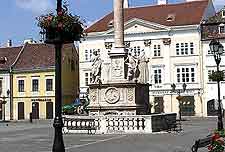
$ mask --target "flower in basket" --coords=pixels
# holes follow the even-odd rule
[[[51,13],[37,17],[38,25],[42,30],[40,33],[45,35],[45,39],[46,43],[53,43],[57,41],[58,42],[59,41],[63,43],[71,43],[74,41],[78,41],[85,36],[84,30],[85,26],[84,23],[85,23],[80,17],[76,15],[72,15],[72,14],[68,12],[67,4],[64,4],[61,10],[57,14]]]
[[[224,152],[225,145],[224,140],[225,134],[225,130],[221,130],[223,131],[215,131],[212,136],[211,144],[209,145],[208,146],[208,152]]]

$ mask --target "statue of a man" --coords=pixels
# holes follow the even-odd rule
[[[138,67],[139,63],[138,59],[133,55],[130,53],[129,52],[127,59],[126,58],[125,62],[128,66],[127,78],[129,81],[134,79],[136,81],[139,76],[140,72]]]
[[[143,50],[138,57],[139,63],[140,76],[138,78],[138,82],[143,83],[147,83],[149,80],[149,72],[148,65],[149,59],[147,58],[146,57],[144,50]]]
[[[92,66],[92,83],[101,83],[101,78],[100,80],[101,74],[101,68],[103,60],[101,60],[100,56],[95,49],[93,52],[93,56],[91,60],[92,63],[93,61]]]

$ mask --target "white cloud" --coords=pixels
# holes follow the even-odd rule
[[[17,6],[23,9],[30,10],[34,13],[37,14],[41,14],[47,11],[55,9],[54,8],[54,7],[51,1],[49,0],[16,0],[16,2]]]

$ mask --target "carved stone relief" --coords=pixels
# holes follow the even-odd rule
[[[112,77],[121,77],[122,75],[123,69],[121,68],[123,68],[121,64],[122,63],[121,60],[117,59],[116,59],[112,61]]]
[[[93,89],[91,89],[90,92],[90,101],[92,102],[96,102],[97,96],[97,90]]]
[[[129,102],[132,102],[134,98],[134,95],[133,88],[128,88],[127,91],[128,89],[127,97]]]
[[[114,87],[110,87],[106,89],[105,93],[105,97],[106,101],[110,104],[114,104],[119,101],[120,97],[120,94],[118,89]]]

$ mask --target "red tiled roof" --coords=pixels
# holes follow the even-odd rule
[[[10,47],[0,48],[0,57],[6,57],[7,59],[7,60],[5,64],[0,64],[0,70],[5,70],[9,69],[9,68],[15,61],[22,47],[22,46],[18,47]]]
[[[54,47],[53,45],[43,44],[30,44],[26,43],[24,49],[14,67],[13,68],[13,69],[18,70],[22,69],[24,70],[42,68],[46,68],[54,66],[55,62],[54,61],[55,57],[54,56]]]
[[[55,50],[54,45],[40,43],[38,44],[25,44],[25,45],[24,49],[19,58],[13,69],[18,70],[30,70],[41,69],[54,68],[55,64]],[[73,44],[65,44],[62,49],[65,49],[69,47],[72,47]],[[63,50],[62,53],[63,55]]]
[[[156,23],[167,26],[175,26],[190,25],[199,24],[202,19],[202,17],[206,8],[208,4],[208,0],[203,0],[201,1],[196,1],[183,3],[173,4],[161,5],[149,6],[130,8],[125,9],[124,14],[124,22],[126,22],[131,19],[136,18]],[[105,16],[101,19],[88,28],[87,28],[85,32],[87,33],[94,32],[99,32],[108,30],[108,24],[112,19],[113,21],[113,12],[111,12],[111,13]],[[175,16],[175,20],[173,21],[166,21],[167,19],[170,14],[176,15]]]

